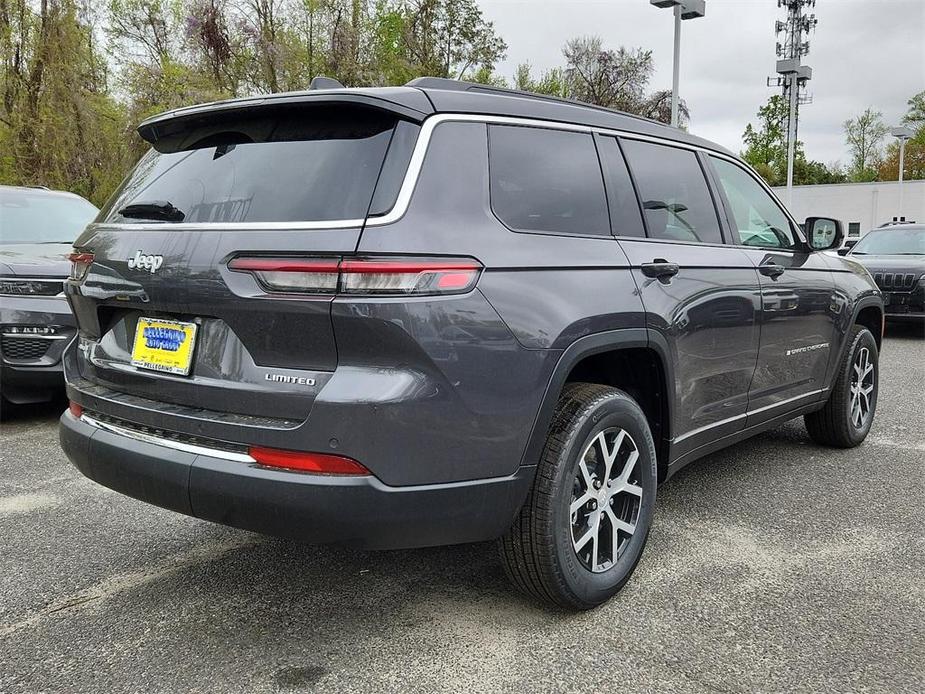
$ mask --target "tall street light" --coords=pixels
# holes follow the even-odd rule
[[[903,191],[904,169],[904,153],[906,142],[914,136],[913,132],[909,127],[900,126],[895,128],[891,129],[891,134],[899,140],[899,173],[898,177],[899,187],[899,216],[901,220],[903,216]]]
[[[680,41],[681,21],[705,16],[705,0],[650,0],[650,4],[660,8],[673,8],[674,16],[674,40],[673,73],[671,108],[671,124],[674,128],[679,126],[679,80],[680,58]]]

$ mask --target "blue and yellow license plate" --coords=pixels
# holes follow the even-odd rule
[[[138,318],[132,353],[131,364],[140,368],[187,376],[191,366],[197,328],[195,323],[181,322],[147,318]]]

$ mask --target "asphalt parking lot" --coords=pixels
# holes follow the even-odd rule
[[[857,691],[925,692],[925,343],[916,327],[890,331],[883,350],[880,401],[873,431],[863,447],[845,452],[812,445],[800,420],[691,465],[661,488],[653,532],[637,574],[617,598],[596,611],[575,616],[534,605],[508,588],[490,544],[382,553],[300,545],[215,526],[135,502],[87,481],[69,465],[57,445],[57,406],[27,409],[0,427],[0,692],[545,691],[670,691],[674,692]]]

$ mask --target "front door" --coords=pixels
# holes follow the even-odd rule
[[[835,323],[839,310],[834,294],[834,279],[821,254],[811,251],[783,209],[759,181],[745,168],[727,159],[709,156],[723,198],[734,242],[746,253],[758,271],[761,288],[761,339],[757,363],[749,394],[749,426],[774,418],[787,410],[819,399],[826,384],[826,371],[835,346]]]

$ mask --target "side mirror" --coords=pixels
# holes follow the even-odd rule
[[[849,248],[839,248],[836,253],[840,256],[844,256],[848,255],[851,249]]]
[[[816,217],[808,217],[803,225],[808,237],[810,247],[814,250],[821,251],[840,248],[844,240],[844,231],[840,221],[832,218]]]

